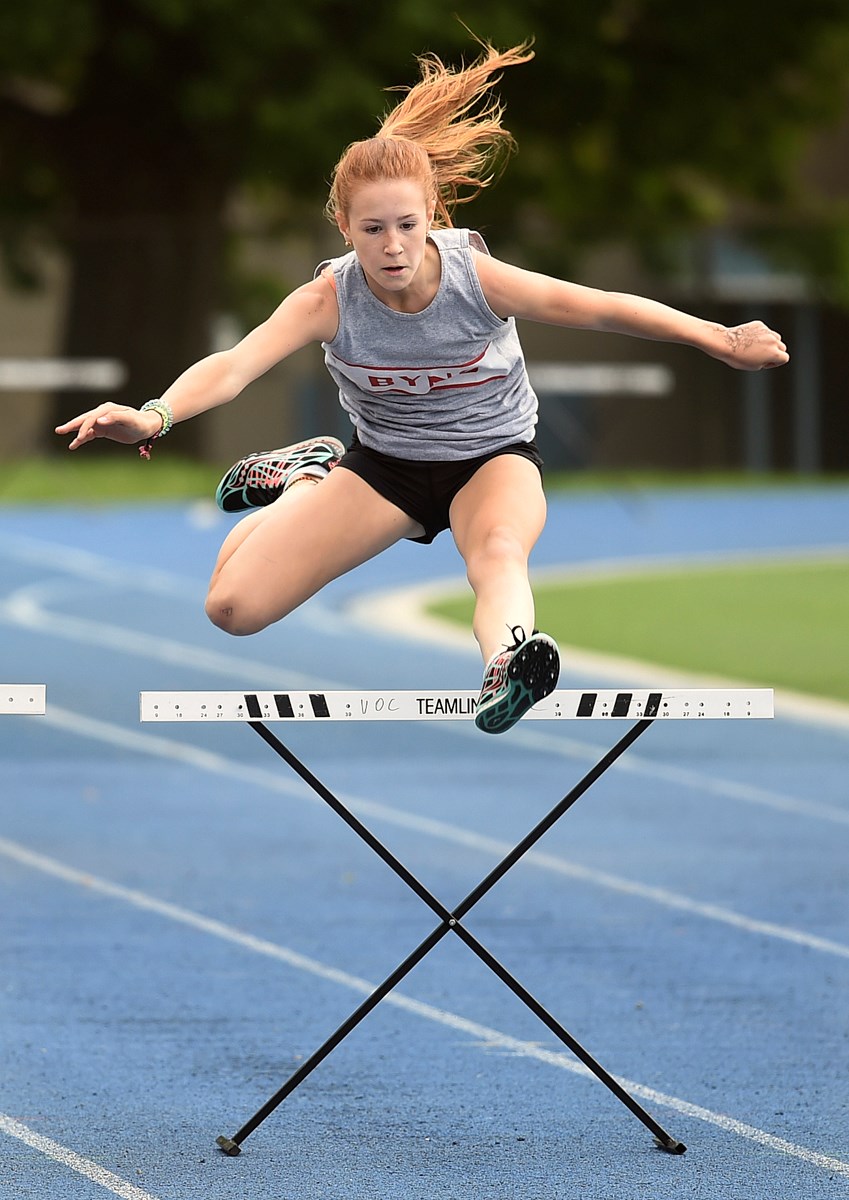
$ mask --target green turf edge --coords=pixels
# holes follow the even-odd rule
[[[670,569],[601,582],[576,580],[559,585],[548,582],[535,586],[538,625],[561,643],[586,651],[643,661],[678,670],[744,679],[749,682],[849,703],[849,560],[826,563],[798,560],[784,563],[731,564],[691,571]],[[468,628],[472,613],[472,598],[464,596],[429,604],[426,612]]]
[[[4,461],[0,473],[0,506],[55,503],[104,504],[144,500],[153,501],[210,498],[228,463],[208,463],[167,453],[167,446],[148,462],[140,460],[133,448],[121,448],[99,459],[86,451]],[[547,492],[626,493],[632,494],[660,489],[685,490],[828,488],[849,486],[849,475],[804,475],[792,473],[621,471],[546,471]]]
[[[134,453],[126,458],[111,457],[105,461],[68,455],[6,462],[0,474],[0,506],[47,505],[67,503],[98,506],[140,501],[157,502],[211,498],[226,466],[201,463],[191,459],[162,456],[145,462]]]

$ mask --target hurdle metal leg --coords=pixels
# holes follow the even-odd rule
[[[229,1156],[239,1155],[242,1143],[449,932],[455,933],[558,1038],[653,1134],[659,1147],[671,1153],[682,1154],[687,1147],[667,1132],[589,1053],[485,947],[460,921],[510,870],[653,722],[653,718],[639,720],[453,910],[448,910],[346,806],[260,721],[250,720],[251,727],[280,756],[411,889],[440,919],[440,924],[371,994],[232,1137],[219,1136],[216,1143]]]

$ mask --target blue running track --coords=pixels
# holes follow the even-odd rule
[[[0,1196],[57,1200],[564,1200],[832,1200],[849,1192],[849,722],[817,723],[782,711],[773,722],[657,723],[467,919],[471,929],[688,1150],[682,1157],[659,1152],[650,1135],[454,937],[448,937],[246,1142],[240,1158],[224,1157],[214,1139],[237,1129],[435,925],[435,918],[247,728],[139,724],[138,692],[157,689],[476,688],[480,673],[473,650],[413,641],[352,614],[368,594],[462,572],[448,535],[429,548],[405,544],[337,583],[278,628],[236,641],[210,627],[201,612],[206,578],[230,521],[201,506],[101,510],[5,510],[0,523],[0,683],[47,683],[47,716],[0,717],[0,871],[3,1067],[0,1088]],[[499,739],[478,734],[469,723],[306,725],[285,731],[290,745],[448,906],[457,902],[613,742],[607,723],[523,723]],[[534,562],[539,567],[635,556],[849,547],[849,489],[782,490],[557,497]],[[603,682],[574,674],[564,653],[563,688]]]

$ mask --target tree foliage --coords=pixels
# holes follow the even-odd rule
[[[474,56],[477,46],[446,0],[374,0],[366,9],[344,0],[240,0],[32,0],[0,8],[0,232],[8,266],[21,283],[36,279],[37,247],[46,236],[66,244],[73,267],[67,349],[81,353],[121,353],[131,365],[130,392],[135,398],[163,387],[178,367],[204,351],[210,313],[218,301],[228,207],[245,189],[280,213],[320,213],[332,164],[349,141],[370,134],[393,96],[383,89],[415,81],[415,54],[431,50],[450,62]],[[849,78],[849,17],[844,0],[775,0],[769,9],[724,1],[698,6],[667,0],[468,0],[458,12],[468,28],[502,46],[535,37],[536,60],[505,75],[500,88],[520,150],[500,184],[476,203],[471,223],[497,226],[539,263],[565,270],[588,245],[616,237],[657,249],[674,234],[721,221],[741,206],[760,225],[805,225],[799,247],[828,271],[834,257],[823,251],[823,236],[845,237],[846,217],[809,192],[796,167],[813,129],[835,120],[845,108]]]
[[[510,116],[522,122],[523,159],[533,158],[523,175],[538,180],[537,204],[557,219],[557,236],[573,246],[617,235],[655,247],[672,233],[717,223],[742,210],[751,223],[808,222],[822,209],[797,167],[814,130],[835,120],[845,111],[849,87],[849,11],[840,0],[780,0],[768,7],[731,4],[683,5],[672,0],[621,0],[601,5],[588,3],[565,6],[563,36],[541,38],[536,66],[545,86],[520,92]]]

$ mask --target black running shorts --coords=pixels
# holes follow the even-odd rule
[[[430,544],[440,532],[450,527],[449,510],[454,497],[484,463],[503,454],[515,454],[527,458],[536,465],[542,475],[543,461],[535,442],[518,442],[470,459],[427,461],[402,459],[387,455],[362,445],[355,432],[348,450],[338,465],[354,472],[383,497],[399,508],[424,528],[425,536],[409,539],[424,544]]]

